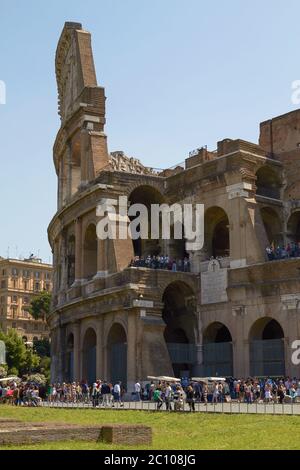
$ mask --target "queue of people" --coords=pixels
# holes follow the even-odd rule
[[[207,382],[185,380],[181,382],[175,381],[154,381],[142,384],[137,381],[132,392],[126,394],[126,401],[143,401],[154,402],[156,410],[177,411],[183,411],[186,402],[190,411],[195,412],[195,403],[214,404],[233,401],[239,403],[280,403],[300,403],[300,379],[286,377],[288,378],[256,378],[238,379],[234,378],[215,380]],[[31,383],[13,381],[5,385],[0,385],[0,403],[4,403],[17,406],[40,406],[44,400],[51,404],[66,404],[71,403],[86,404],[95,408],[108,407],[124,407],[124,401],[125,389],[119,380],[113,384],[99,379],[89,386],[86,380],[79,382],[51,384],[47,389]]]
[[[22,382],[18,384],[14,381],[6,385],[0,385],[0,403],[13,405],[18,406],[31,406],[36,407],[41,405],[42,399],[40,390],[38,386],[34,384],[30,383]]]
[[[137,256],[130,262],[130,267],[142,267],[152,269],[161,269],[173,271],[190,272],[190,262],[188,257],[180,258],[178,259],[172,258],[167,255],[161,255],[153,256],[149,255],[146,257],[141,256]]]
[[[300,242],[291,242],[286,245],[280,244],[282,245],[280,245],[275,246],[273,242],[270,246],[266,247],[266,251],[267,257],[269,261],[275,260],[279,260],[291,258],[295,258],[300,257]]]

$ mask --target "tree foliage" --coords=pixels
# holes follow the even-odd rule
[[[6,360],[9,374],[12,373],[17,375],[21,375],[27,372],[38,368],[40,361],[40,359],[38,355],[34,353],[31,348],[27,348],[22,338],[18,336],[16,330],[10,329],[6,334],[0,331],[0,340],[4,341],[6,348]]]
[[[31,301],[31,305],[29,309],[29,313],[31,314],[34,319],[44,319],[48,316],[50,312],[51,298],[51,293],[47,291],[44,291],[33,297]]]

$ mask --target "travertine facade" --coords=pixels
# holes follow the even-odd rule
[[[43,290],[50,292],[52,291],[52,265],[43,263],[38,259],[32,257],[24,260],[0,258],[0,326],[1,330],[6,332],[11,328],[15,329],[24,340],[32,342],[34,338],[40,339],[49,337],[49,329],[45,319],[34,320],[28,311],[30,306],[31,299]]]
[[[186,158],[185,166],[159,172],[144,168],[139,161],[128,159],[120,151],[109,156],[105,132],[105,90],[97,85],[89,33],[83,30],[80,24],[66,23],[57,48],[56,67],[60,106],[61,124],[54,147],[54,159],[58,180],[58,211],[49,225],[49,237],[54,255],[54,290],[53,309],[50,321],[52,344],[52,379],[107,378],[111,380],[122,379],[130,388],[136,379],[145,380],[148,375],[218,374],[244,377],[250,375],[299,375],[299,367],[291,364],[292,342],[300,337],[300,259],[296,257],[269,262],[266,255],[266,246],[300,242],[300,159],[300,111],[295,111],[261,124],[259,145],[241,140],[225,139],[219,142],[217,150],[212,152],[202,147]],[[128,267],[133,256],[163,253],[177,259],[186,255],[184,242],[159,240],[134,243],[130,240],[100,241],[96,235],[96,205],[105,198],[117,199],[121,195],[126,195],[131,203],[203,203],[205,207],[205,244],[203,250],[188,253],[192,272],[174,272],[166,270]]]

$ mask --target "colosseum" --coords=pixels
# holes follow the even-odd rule
[[[282,375],[299,376],[299,366],[292,362],[293,343],[300,334],[300,109],[260,123],[259,144],[225,138],[217,143],[217,150],[211,151],[205,147],[192,151],[184,163],[169,169],[157,170],[143,166],[141,162],[120,152],[109,153],[105,132],[105,91],[97,82],[91,45],[91,35],[78,23],[66,23],[59,40],[56,55],[56,72],[61,123],[54,146],[54,163],[58,181],[58,208],[48,230],[54,263],[53,311],[49,317],[52,347],[52,380],[86,380],[92,382],[97,378],[113,381],[120,380],[130,390],[136,380],[145,381],[149,375],[186,376],[277,376]],[[204,204],[204,244],[201,250],[188,250],[185,239],[158,240],[98,239],[96,228],[99,218],[96,211],[99,202],[127,195],[129,204],[142,203],[148,207],[152,204]],[[155,261],[157,256],[173,260],[172,267]],[[146,263],[150,256],[155,262]]]

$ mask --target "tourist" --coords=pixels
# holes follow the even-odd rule
[[[114,403],[119,403],[120,406],[122,406],[121,399],[121,382],[117,382],[114,386],[113,389],[113,405],[112,405],[114,408]]]
[[[141,386],[139,382],[140,381],[137,381],[134,386],[135,399],[136,401],[140,401],[141,399]]]
[[[190,412],[195,412],[195,393],[193,388],[190,384],[187,389],[186,396],[187,402],[189,406]]]
[[[165,398],[166,410],[168,411],[172,411],[171,401],[172,399],[172,389],[169,382],[168,384],[167,382],[165,390]]]

